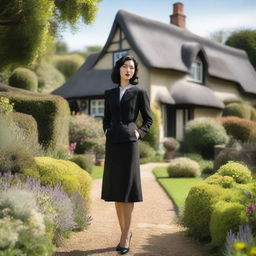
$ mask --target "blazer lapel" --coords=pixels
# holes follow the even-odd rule
[[[125,92],[121,99],[120,104],[120,105],[127,101],[132,97],[134,96],[135,91],[136,87],[131,87],[133,88],[128,88]],[[120,99],[120,87],[119,89],[119,95],[118,95]]]

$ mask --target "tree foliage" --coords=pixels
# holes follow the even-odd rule
[[[241,31],[236,31],[231,34],[228,38],[225,44],[236,48],[245,50],[248,56],[251,63],[256,70],[256,30],[239,30]]]
[[[101,0],[33,0],[0,0],[0,46],[0,71],[9,67],[13,67],[31,64],[35,60],[53,46],[53,40],[64,26],[62,25],[70,24],[74,28],[80,17],[84,23],[91,24],[95,19],[98,8],[98,4]]]

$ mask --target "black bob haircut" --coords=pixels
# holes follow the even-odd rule
[[[135,68],[135,71],[133,77],[130,79],[129,80],[130,84],[137,85],[138,83],[138,63],[134,56],[128,55],[124,56],[123,56],[117,61],[116,61],[115,65],[112,71],[111,77],[112,81],[120,86],[120,68],[125,62],[125,61],[129,60],[133,60]]]

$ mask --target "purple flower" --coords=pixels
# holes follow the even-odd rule
[[[255,203],[249,203],[246,208],[247,212],[248,215],[251,216],[252,216],[255,210],[256,210],[256,206]]]

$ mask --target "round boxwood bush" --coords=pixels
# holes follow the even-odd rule
[[[228,176],[223,176],[217,173],[214,174],[206,178],[207,179],[203,180],[209,184],[212,184],[219,185],[224,188],[231,188],[235,185],[235,181],[232,177]]]
[[[200,176],[201,172],[200,173],[200,168],[199,164],[195,161],[185,157],[179,157],[172,160],[171,160],[170,164],[167,168],[167,171],[169,175],[169,177],[193,177]]]
[[[227,164],[223,165],[219,168],[217,172],[221,175],[224,176],[229,176],[233,178],[237,183],[241,183],[245,184],[250,182],[252,180],[251,171],[245,166],[239,163],[240,162],[229,161]]]
[[[12,73],[10,77],[9,78],[9,85],[15,87],[32,91],[37,92],[38,84],[38,80],[36,74],[32,71],[28,69],[24,68],[16,68]]]
[[[89,173],[91,174],[92,173],[93,163],[93,159],[88,155],[74,155],[73,157],[69,159],[71,161],[75,163],[81,167],[81,168],[85,170]]]
[[[148,158],[153,157],[155,156],[155,152],[153,148],[146,142],[145,141],[141,141],[139,144],[140,158]]]
[[[228,141],[228,136],[223,126],[219,123],[212,119],[195,119],[188,122],[185,128],[185,132],[184,141],[186,145],[192,153],[194,151],[199,153],[205,158],[213,158],[214,152],[214,146],[220,144],[226,144]]]
[[[255,120],[256,112],[255,108],[247,104],[237,103],[229,103],[231,104],[227,104],[227,105],[224,109],[222,115],[225,116],[237,116],[235,117],[243,118],[249,120]]]
[[[225,189],[218,185],[211,184],[207,184],[205,181],[199,182],[191,188],[187,197],[185,201],[185,207],[183,216],[182,221],[183,225],[188,228],[188,233],[194,237],[201,240],[205,239],[209,239],[210,235],[210,231],[209,226],[211,216],[213,209],[215,203],[221,200],[228,200],[231,198],[231,194],[230,189]]]

